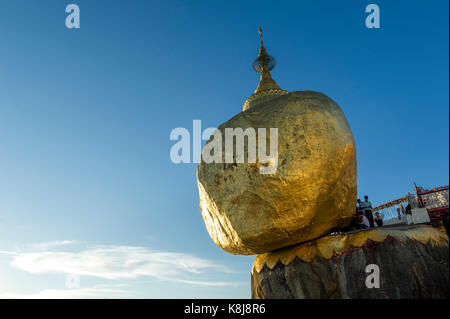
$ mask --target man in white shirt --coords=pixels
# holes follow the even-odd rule
[[[362,224],[364,224],[367,228],[370,227],[370,223],[368,219],[364,214],[362,220]]]
[[[365,216],[363,212],[359,212],[361,213],[358,213],[356,221],[357,221],[356,229],[365,229],[369,227],[370,227],[370,225],[369,221],[366,216]]]

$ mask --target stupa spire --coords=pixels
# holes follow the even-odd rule
[[[254,63],[254,70],[261,73],[260,81],[257,88],[254,93],[260,92],[265,90],[274,89],[281,89],[277,84],[272,78],[270,72],[275,66],[276,62],[274,58],[268,54],[264,46],[262,34],[262,28],[259,26],[260,48],[259,53],[257,58]]]
[[[258,56],[253,63],[253,67],[255,71],[261,73],[260,81],[253,95],[248,98],[244,104],[243,109],[244,111],[253,107],[262,102],[270,99],[277,96],[287,94],[288,92],[280,88],[276,82],[272,78],[270,72],[275,66],[276,62],[274,57],[270,56],[267,52],[264,46],[262,34],[262,29],[263,28],[259,27],[260,48]]]

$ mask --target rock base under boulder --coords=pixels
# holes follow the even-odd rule
[[[434,228],[428,225],[385,227],[336,235],[329,235],[316,240],[257,256],[253,265],[251,279],[252,298],[297,298],[304,299],[317,298],[321,299],[338,298],[367,298],[374,299],[397,298],[449,298],[449,254],[448,237],[444,228]],[[377,265],[379,270],[379,288],[368,288],[366,280],[370,286],[376,283],[376,273],[371,266],[366,270],[368,265]]]

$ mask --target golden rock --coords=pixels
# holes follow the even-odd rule
[[[356,198],[356,160],[355,145],[352,134],[342,111],[332,100],[320,93],[304,91],[284,95],[240,113],[219,127],[224,136],[224,128],[278,128],[278,167],[275,174],[266,175],[260,173],[260,163],[240,163],[230,164],[201,162],[198,167],[197,174],[202,214],[210,236],[218,246],[231,253],[238,254],[259,254],[316,238],[335,228],[347,226],[353,215]]]
[[[261,174],[260,169],[265,164],[258,161],[254,163],[226,163],[225,154],[221,154],[222,161],[209,163],[203,161],[198,165],[197,174],[201,211],[208,231],[213,241],[227,252],[244,255],[265,253],[284,247],[314,239],[336,228],[344,227],[349,224],[354,213],[356,198],[356,152],[354,140],[349,126],[343,113],[337,104],[325,95],[317,92],[308,91],[288,92],[280,89],[272,79],[269,72],[269,58],[264,48],[258,57],[260,63],[261,81],[256,92],[244,103],[244,111],[219,126],[218,130],[225,136],[225,128],[256,128],[278,128],[278,145],[277,170],[272,174]],[[274,142],[267,135],[267,145]],[[204,147],[214,140],[213,135]],[[225,139],[220,143],[225,150]]]

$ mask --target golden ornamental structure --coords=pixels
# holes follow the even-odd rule
[[[261,73],[260,81],[256,89],[252,95],[246,100],[243,106],[243,110],[245,111],[263,102],[271,100],[275,97],[283,95],[288,94],[288,92],[280,88],[276,82],[272,78],[270,72],[275,66],[275,59],[267,53],[263,43],[262,33],[262,29],[260,26],[259,30],[260,40],[260,48],[258,56],[253,63],[253,67],[256,71]]]
[[[356,148],[352,133],[343,112],[335,102],[322,93],[309,91],[288,92],[280,88],[271,77],[270,72],[276,61],[268,55],[264,46],[260,28],[260,37],[261,45],[258,57],[254,63],[254,69],[262,74],[257,88],[244,104],[243,111],[233,117],[218,127],[221,136],[225,136],[225,129],[277,129],[278,136],[277,140],[270,140],[267,135],[267,144],[277,143],[277,155],[272,159],[277,168],[275,172],[267,175],[259,173],[264,164],[258,160],[253,163],[237,162],[234,155],[234,163],[227,163],[223,153],[221,162],[200,162],[197,169],[197,177],[201,211],[208,233],[216,244],[228,252],[235,254],[259,254],[273,251],[277,249],[311,240],[349,224],[354,213],[356,198]],[[211,143],[219,143],[226,150],[225,139],[216,142],[214,133],[206,144],[205,149]]]

